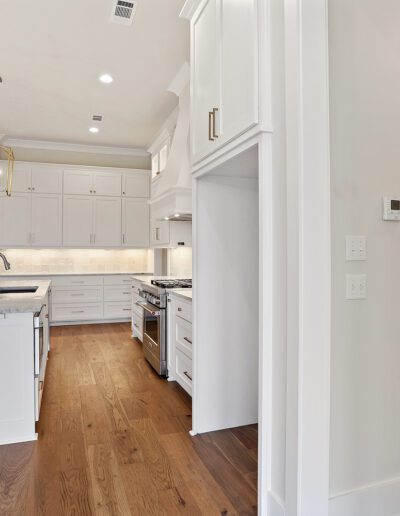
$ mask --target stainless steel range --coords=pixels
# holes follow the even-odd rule
[[[192,288],[192,279],[155,279],[148,283],[142,284],[138,294],[145,300],[139,304],[143,307],[143,349],[145,357],[160,376],[167,376],[167,358],[166,354],[167,346],[167,318],[166,314],[168,289],[187,288]]]

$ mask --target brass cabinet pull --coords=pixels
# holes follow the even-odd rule
[[[208,121],[209,141],[214,141],[213,134],[213,129],[215,122],[215,121],[213,122],[214,113],[213,111],[208,113],[209,119]]]
[[[217,139],[219,135],[216,134],[216,115],[218,111],[218,108],[213,108],[212,115],[213,124],[212,129],[212,133],[214,140],[216,137]]]

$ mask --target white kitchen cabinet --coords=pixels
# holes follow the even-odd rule
[[[93,194],[97,196],[121,196],[121,174],[116,172],[105,172],[93,172]]]
[[[86,195],[107,196],[121,196],[121,174],[113,171],[79,170],[72,169],[64,171],[64,194]]]
[[[14,247],[29,246],[31,243],[31,194],[27,193],[16,193],[14,192],[11,197],[3,196],[0,197],[0,212],[1,216],[0,223],[0,247]]]
[[[63,190],[64,194],[73,195],[91,195],[93,190],[92,184],[93,182],[93,176],[91,171],[85,170],[75,169],[70,170],[65,170],[63,177]]]
[[[221,51],[219,26],[221,13],[221,0],[208,0],[198,17],[192,22],[192,82],[192,151],[195,162],[215,150],[215,140],[212,139],[213,121],[216,121],[213,110],[220,107],[220,85]]]
[[[123,237],[122,239],[124,247],[128,247],[145,248],[149,247],[149,234],[150,216],[149,207],[147,199],[140,199],[129,198],[123,199],[122,210]]]
[[[188,299],[183,299],[179,293],[170,292],[169,296],[168,311],[168,352],[167,354],[168,376],[170,380],[176,380],[187,393],[192,395],[192,382],[193,378],[192,355],[192,302]]]
[[[148,171],[142,170],[138,170],[133,173],[124,173],[122,180],[122,195],[125,197],[144,198],[148,198],[150,195],[150,175]]]
[[[33,194],[31,200],[31,245],[45,247],[60,247],[62,244],[62,196],[49,194]]]
[[[100,197],[98,198],[86,196],[64,196],[63,217],[63,245],[69,247],[120,247],[121,243],[121,199],[116,197]]]
[[[93,245],[100,247],[121,247],[121,197],[99,197],[93,199]]]
[[[62,168],[48,165],[36,165],[32,166],[31,175],[31,184],[30,189],[33,193],[40,194],[62,194]]]
[[[153,221],[151,223],[151,246],[157,248],[174,248],[182,246],[191,247],[192,243],[192,223],[185,221]]]
[[[14,164],[14,168],[12,184],[12,192],[19,193],[26,193],[30,192],[31,184],[31,167],[29,164],[19,163],[18,162]],[[1,163],[5,164],[2,168],[6,170],[6,161]]]
[[[192,88],[191,105],[192,151],[194,164],[215,152],[223,146],[259,123],[259,101],[258,84],[259,80],[258,49],[259,36],[257,10],[259,0],[243,0],[239,2],[228,0],[207,0],[195,11],[191,21],[191,80]]]
[[[91,247],[93,239],[93,198],[86,196],[74,196],[64,195],[63,206],[63,247]]]

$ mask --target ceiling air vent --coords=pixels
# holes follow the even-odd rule
[[[101,115],[93,115],[92,118],[92,120],[98,122],[102,122],[103,116]]]
[[[132,1],[114,0],[113,9],[112,8],[111,22],[118,23],[127,25],[131,25],[136,11],[137,1]]]

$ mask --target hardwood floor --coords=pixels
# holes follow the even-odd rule
[[[131,339],[129,325],[125,324],[72,326],[52,328],[52,343],[40,421],[38,425],[39,441],[0,447],[0,512],[1,516],[40,515],[83,515],[206,515],[257,514],[257,427],[253,426],[190,437],[188,431],[191,427],[191,400],[177,384],[160,379],[143,358],[140,341]]]

